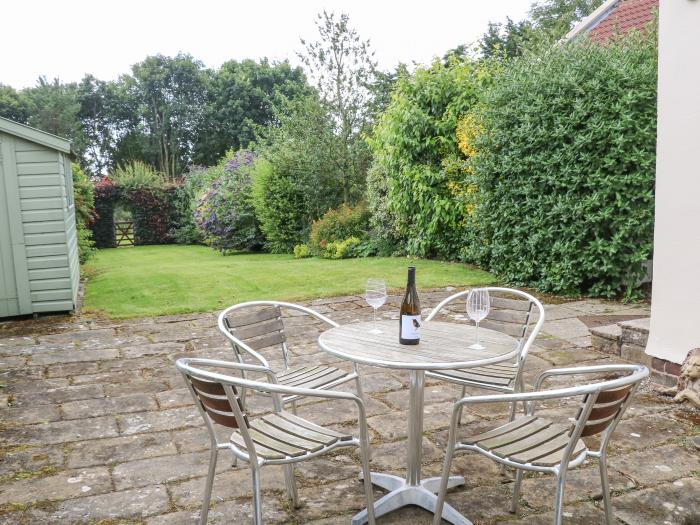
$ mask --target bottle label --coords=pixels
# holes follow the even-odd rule
[[[403,314],[405,315],[401,315],[401,339],[418,340],[420,337],[420,327],[422,326],[421,315],[407,315]]]

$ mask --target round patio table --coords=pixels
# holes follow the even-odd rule
[[[378,517],[408,505],[416,505],[434,513],[440,481],[439,477],[421,479],[421,466],[424,398],[424,374],[426,370],[463,369],[500,362],[514,358],[518,350],[518,344],[515,338],[496,331],[481,328],[479,335],[483,350],[470,349],[469,345],[475,341],[475,328],[469,325],[435,321],[425,322],[421,329],[421,337],[419,345],[401,345],[398,341],[398,320],[377,322],[376,327],[381,333],[372,333],[376,323],[370,322],[355,323],[333,328],[320,335],[319,344],[322,349],[335,356],[360,364],[409,371],[409,402],[407,472],[405,479],[394,475],[371,472],[372,483],[387,490],[387,494],[375,502],[375,516]],[[470,521],[446,503],[441,518],[456,525],[471,525]],[[352,525],[361,525],[367,522],[367,512],[365,508],[353,517]],[[447,487],[459,486],[465,482],[462,476],[452,476]]]

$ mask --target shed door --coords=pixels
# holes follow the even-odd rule
[[[5,165],[2,154],[3,153],[2,142],[7,138],[0,133],[0,317],[10,316],[19,314],[19,307],[13,259],[13,245],[10,230],[10,220],[6,186],[6,176],[14,176],[14,173],[6,174]]]

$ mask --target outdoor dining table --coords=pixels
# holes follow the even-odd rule
[[[353,323],[333,328],[320,335],[319,344],[322,349],[335,356],[360,364],[409,371],[409,399],[407,473],[405,478],[388,474],[371,472],[372,483],[390,492],[375,502],[375,516],[378,517],[408,505],[417,505],[434,514],[440,477],[421,479],[421,470],[425,371],[451,369],[462,369],[500,362],[514,358],[518,350],[517,339],[496,331],[479,328],[480,342],[485,348],[477,351],[468,347],[475,341],[475,328],[469,325],[436,321],[425,322],[421,329],[421,336],[419,345],[401,345],[398,341],[398,321],[382,321]],[[456,525],[471,525],[470,521],[449,505],[445,504],[442,516],[445,520]],[[367,512],[365,508],[353,517],[352,525],[361,525],[367,522]],[[459,486],[465,482],[462,476],[452,476],[447,487]],[[449,421],[449,414],[445,414],[445,421]],[[382,333],[372,333],[375,328]]]

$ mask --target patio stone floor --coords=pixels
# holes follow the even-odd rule
[[[215,328],[215,313],[117,321],[83,316],[58,316],[0,322],[0,523],[141,523],[167,525],[196,523],[208,460],[209,438],[173,363],[180,355],[231,359],[232,353]],[[700,453],[695,442],[700,431],[700,412],[656,395],[648,384],[642,387],[612,439],[609,462],[614,511],[618,524],[700,524]],[[331,455],[303,463],[296,470],[301,506],[293,510],[285,500],[283,476],[279,467],[263,468],[263,498],[265,523],[314,524],[349,524],[351,515],[364,506],[356,452],[340,450]],[[475,523],[551,523],[554,492],[552,476],[531,476],[524,480],[519,518],[508,512],[513,482],[509,472],[502,476],[497,465],[472,453],[457,455],[453,471],[465,475],[466,485],[450,491],[447,500]],[[526,364],[528,387],[541,370],[555,366],[613,362],[614,358],[592,349],[590,335],[581,317],[604,315],[648,316],[648,306],[588,300],[546,305],[547,322]],[[404,473],[407,411],[407,375],[363,366],[363,382],[368,398],[367,410],[374,451],[373,470]],[[209,523],[251,523],[250,472],[241,461],[234,469],[224,453],[215,482]],[[429,381],[425,394],[424,476],[440,474],[451,405],[460,392],[457,387]],[[567,481],[564,522],[570,524],[604,523],[597,466],[591,461],[572,471]],[[316,340],[321,327],[306,317],[287,317],[292,363],[329,363],[349,367],[317,349]],[[300,401],[298,414],[333,428],[357,429],[353,411],[338,402]],[[371,311],[360,296],[316,300],[310,304],[342,324],[371,318]],[[475,433],[504,419],[508,407],[480,406],[465,415],[463,433]],[[429,524],[432,516],[414,506],[377,520],[383,524]],[[546,405],[541,408],[548,416],[561,419],[573,416],[571,406]],[[422,305],[430,308],[454,290],[421,292]],[[395,319],[400,298],[392,296],[380,314]],[[253,397],[251,407],[263,411],[267,400]],[[456,309],[447,315],[457,323],[464,319],[464,312]]]

